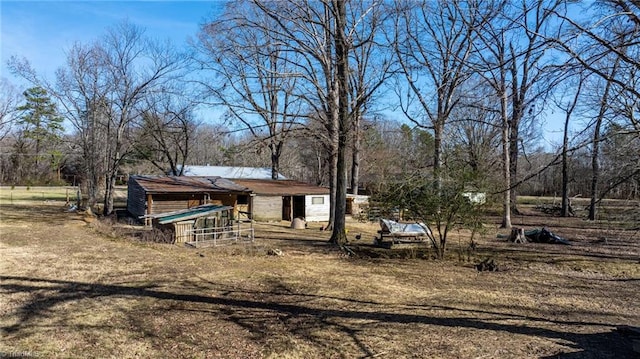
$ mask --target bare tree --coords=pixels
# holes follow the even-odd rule
[[[138,128],[139,136],[134,143],[135,151],[139,157],[148,161],[159,170],[178,177],[183,174],[184,168],[190,158],[190,148],[197,125],[193,115],[193,104],[179,99],[163,91],[157,101],[146,105],[147,109],[142,115],[142,120]]]
[[[593,127],[592,153],[591,160],[592,171],[591,192],[591,199],[588,218],[591,220],[595,220],[596,214],[596,203],[598,199],[598,186],[600,178],[600,148],[602,125],[609,108],[609,105],[612,82],[606,81],[604,85],[604,89],[600,101],[600,105]],[[611,76],[615,78],[615,73],[619,64],[616,60],[611,72]]]
[[[224,14],[203,26],[199,34],[199,42],[197,48],[200,53],[200,67],[213,72],[216,76],[202,83],[208,96],[213,98],[216,104],[225,106],[232,120],[241,123],[252,135],[258,143],[262,143],[269,148],[271,160],[272,178],[277,179],[280,172],[280,160],[285,142],[296,125],[301,122],[306,107],[296,90],[299,81],[295,68],[299,55],[287,48],[287,43],[272,34],[272,30],[276,25],[274,21],[256,7],[244,1],[238,1],[228,5]]]
[[[107,128],[103,124],[107,122],[110,109],[107,100],[110,87],[106,78],[105,69],[102,62],[103,56],[102,50],[97,44],[89,45],[84,45],[77,43],[67,53],[67,66],[57,71],[57,82],[55,86],[48,85],[59,101],[63,114],[73,125],[76,133],[83,171],[82,181],[85,188],[89,207],[96,204],[106,177],[106,144],[109,138]]]
[[[479,39],[473,66],[478,69],[478,73],[495,92],[499,99],[502,128],[503,147],[508,153],[503,154],[504,177],[505,192],[505,208],[503,216],[502,227],[511,227],[510,212],[516,209],[516,197],[517,179],[518,159],[522,145],[520,138],[524,120],[531,120],[539,116],[546,98],[551,92],[560,79],[554,71],[558,67],[553,56],[549,54],[551,43],[544,34],[556,36],[560,25],[553,22],[552,12],[562,7],[563,2],[559,0],[541,1],[522,0],[518,2],[504,2],[496,8],[499,13],[493,20],[478,28]]]
[[[328,150],[330,165],[329,169],[330,207],[330,214],[329,227],[333,226],[336,214],[338,144],[339,140],[338,125],[338,84],[336,72],[335,44],[333,38],[335,34],[335,23],[329,0],[316,2],[306,1],[266,1],[254,0],[249,3],[256,7],[276,24],[263,29],[267,33],[287,46],[287,51],[298,55],[298,62],[293,63],[295,76],[299,79],[298,92],[308,108],[307,116],[313,116],[321,122],[326,132],[318,135],[324,138]],[[251,23],[255,27],[264,27],[266,23]]]
[[[452,111],[452,119],[445,131],[447,140],[444,146],[445,156],[450,157],[450,161],[462,163],[469,169],[469,173],[475,178],[475,187],[479,190],[488,190],[491,184],[500,183],[502,175],[497,176],[492,169],[501,166],[500,138],[501,128],[499,119],[500,113],[495,108],[496,99],[493,90],[481,85],[476,81],[472,80],[465,83],[462,90],[465,94],[457,108]],[[494,187],[494,191],[499,189]]]
[[[351,149],[351,160],[350,183],[352,194],[358,194],[360,178],[362,128],[366,116],[371,115],[375,109],[376,95],[395,71],[392,56],[382,39],[382,32],[387,25],[389,20],[385,6],[374,6],[367,2],[352,2],[347,9],[347,21],[350,25],[351,49],[349,57],[350,68],[349,75],[349,100],[350,116],[352,124]]]
[[[552,10],[557,17],[565,22],[569,30],[561,37],[554,39],[555,44],[566,53],[587,72],[601,79],[602,96],[598,101],[594,120],[590,125],[593,130],[591,145],[591,203],[589,207],[589,218],[593,220],[596,216],[596,205],[606,193],[610,193],[611,187],[600,189],[600,180],[602,173],[600,147],[602,141],[607,140],[602,134],[605,119],[610,122],[609,129],[618,128],[620,134],[633,133],[640,137],[640,133],[637,119],[640,112],[640,93],[637,89],[640,71],[640,45],[637,40],[640,30],[640,3],[617,0],[607,0],[582,10],[590,16],[580,19],[576,19]],[[617,180],[609,180],[617,186],[623,183]],[[608,130],[607,137],[618,135]],[[592,104],[587,106],[596,107]]]
[[[145,109],[143,100],[145,96],[161,89],[165,82],[176,81],[182,65],[168,43],[162,44],[146,39],[142,29],[125,22],[109,30],[101,43],[104,56],[104,64],[109,82],[113,85],[107,96],[110,106],[109,116],[106,125],[109,133],[110,141],[107,150],[107,167],[105,183],[104,215],[112,214],[113,209],[114,191],[117,177],[123,160],[129,156],[133,149],[133,144],[130,137],[132,124],[139,119]]]
[[[345,221],[347,180],[346,152],[352,128],[352,112],[350,100],[350,90],[356,88],[349,85],[351,66],[349,60],[355,45],[361,46],[365,44],[355,44],[357,28],[361,22],[366,22],[371,10],[380,4],[371,2],[357,10],[359,16],[348,16],[347,2],[329,0],[316,2],[304,1],[263,2],[255,0],[255,4],[276,23],[276,27],[270,29],[271,33],[287,45],[289,49],[299,55],[300,62],[296,64],[297,73],[301,80],[298,90],[304,94],[304,99],[309,108],[309,114],[318,117],[324,124],[330,159],[331,224],[333,228],[331,242],[342,243],[346,240]],[[365,98],[360,98],[355,103],[366,104]],[[373,41],[373,37],[360,37],[369,41]],[[364,93],[372,94],[373,87]],[[350,19],[357,19],[357,23],[350,23]]]
[[[334,36],[335,48],[336,76],[338,91],[338,132],[337,163],[336,172],[337,176],[336,187],[334,227],[330,242],[337,244],[347,243],[345,218],[346,212],[347,170],[346,155],[349,131],[351,130],[349,107],[349,54],[351,45],[346,32],[347,23],[346,12],[346,2],[342,0],[332,0],[330,8],[335,22],[335,32]]]
[[[189,145],[190,159],[190,163],[194,165],[211,165],[222,164],[224,161],[224,153],[223,149],[233,146],[232,132],[225,126],[221,124],[215,124],[203,122],[198,125],[197,129],[191,137]]]
[[[475,65],[478,74],[495,93],[495,97],[498,101],[499,125],[501,132],[502,162],[504,194],[503,203],[503,211],[502,228],[511,228],[511,177],[510,166],[511,158],[509,148],[509,125],[510,121],[508,113],[509,104],[507,88],[509,59],[507,57],[507,45],[505,41],[504,32],[493,22],[488,22],[482,28],[476,29],[481,32],[479,38],[481,51],[477,52],[478,59]]]
[[[21,98],[19,91],[6,78],[2,77],[0,80],[0,141],[5,138],[10,131],[12,125],[18,117],[18,112],[17,108]]]
[[[445,132],[445,126],[455,108],[459,103],[460,96],[458,89],[470,76],[473,70],[468,65],[467,61],[473,49],[474,40],[477,35],[476,29],[482,27],[489,15],[480,1],[402,1],[396,3],[394,27],[392,41],[395,59],[401,67],[403,79],[398,89],[400,107],[405,115],[416,125],[433,131],[434,137],[433,168],[434,184],[439,187],[442,180],[441,168],[443,164],[443,136]]]
[[[85,153],[85,169],[89,178],[89,200],[91,204],[96,199],[99,181],[104,181],[104,215],[113,213],[114,188],[123,161],[132,153],[133,148],[132,127],[144,111],[144,97],[161,90],[163,84],[180,79],[179,71],[184,65],[168,43],[155,42],[146,38],[142,29],[125,21],[109,29],[104,37],[89,46],[76,45],[69,52],[67,58],[67,67],[58,70],[56,87],[50,84],[44,79],[39,78],[26,62],[14,61],[13,66],[14,70],[32,83],[41,84],[60,102],[63,109],[83,138],[82,148]]]
[[[583,73],[579,73],[576,79],[577,86],[573,83],[571,87],[575,87],[573,99],[566,104],[566,106],[558,105],[565,112],[565,117],[563,130],[562,157],[562,180],[561,191],[562,195],[561,212],[561,217],[567,217],[574,214],[572,206],[570,202],[569,193],[569,176],[568,172],[569,158],[569,126],[571,122],[572,116],[579,102],[585,80]]]

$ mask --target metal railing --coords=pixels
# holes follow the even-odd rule
[[[187,234],[192,240],[185,243],[195,247],[203,247],[220,246],[234,244],[239,244],[252,243],[254,240],[254,228],[242,228],[244,229],[228,227],[212,227],[210,228],[194,229],[186,232]]]

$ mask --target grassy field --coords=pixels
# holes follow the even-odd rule
[[[630,340],[615,329],[622,325],[640,326],[640,233],[631,222],[588,222],[578,218],[559,219],[534,212],[534,204],[523,205],[524,214],[513,218],[514,224],[528,229],[544,226],[572,241],[572,246],[533,244],[515,245],[498,238],[497,218],[488,217],[476,251],[467,250],[468,232],[453,232],[448,260],[436,261],[407,249],[400,260],[390,250],[375,253],[378,258],[364,255],[378,228],[376,224],[348,222],[349,235],[359,256],[351,257],[325,243],[330,235],[314,223],[307,230],[291,230],[285,222],[257,224],[254,245],[198,249],[139,241],[135,235],[142,230],[130,225],[106,222],[65,210],[66,190],[53,193],[33,188],[7,195],[7,188],[0,191],[0,356],[72,358],[560,358],[633,358]],[[498,272],[476,272],[474,264],[490,256],[500,265]],[[282,249],[284,256],[267,255],[272,248]]]
[[[68,200],[73,201],[77,198],[77,188],[71,187],[54,187],[16,186],[10,187],[4,186],[0,186],[0,205],[5,205],[22,202],[43,201],[64,201]]]

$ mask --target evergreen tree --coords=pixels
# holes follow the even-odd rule
[[[47,93],[46,90],[40,87],[34,87],[23,92],[26,103],[16,109],[23,112],[17,122],[22,136],[31,151],[25,157],[30,158],[22,161],[32,163],[30,175],[36,177],[46,171],[41,160],[52,157],[48,154],[53,152],[56,146],[60,141],[63,128],[62,124],[63,120],[58,114],[56,107]],[[58,169],[47,168],[46,174]],[[52,163],[47,163],[47,167],[53,165]]]

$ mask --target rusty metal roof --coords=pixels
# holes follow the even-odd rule
[[[294,195],[328,195],[330,189],[292,180],[274,180],[240,179],[234,179],[233,182],[249,189],[256,194],[289,196]]]
[[[141,176],[138,175],[130,177],[130,181],[134,180],[148,193],[199,193],[206,192],[204,193],[218,192],[222,193],[235,192],[250,192],[250,190],[227,179],[216,177],[169,176]]]

